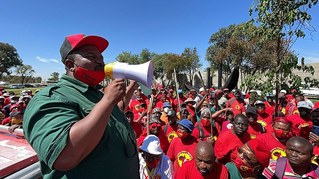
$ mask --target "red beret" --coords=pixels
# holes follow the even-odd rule
[[[286,119],[288,118],[284,117],[276,117],[273,119],[273,123],[276,122],[282,122],[287,124],[291,126],[292,124],[292,122]]]
[[[268,167],[270,158],[270,151],[268,150],[267,149],[261,141],[257,139],[254,139],[249,141],[248,140],[247,144],[251,150],[252,150],[256,157],[259,163],[264,167]]]

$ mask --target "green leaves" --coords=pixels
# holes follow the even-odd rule
[[[0,78],[2,78],[4,74],[5,75],[10,75],[11,73],[10,68],[20,65],[22,65],[22,61],[18,54],[16,49],[12,46],[6,43],[1,43],[0,41]]]

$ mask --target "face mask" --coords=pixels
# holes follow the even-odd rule
[[[168,112],[169,108],[164,108],[163,110],[166,114]]]
[[[148,167],[149,166],[151,168],[156,168],[156,167],[160,161],[159,159],[154,159],[156,160],[150,161],[145,160],[145,161]]]
[[[210,124],[211,124],[209,120],[203,119],[200,120],[200,121],[203,126],[206,127],[210,126]]]
[[[187,132],[183,132],[179,130],[177,130],[177,133],[178,137],[182,139],[187,137],[188,133],[187,135]]]
[[[315,126],[314,124],[312,131],[314,133],[317,135],[319,135],[319,126]]]
[[[104,71],[99,71],[89,70],[79,66],[77,66],[74,72],[74,74],[75,78],[84,83],[89,85],[90,86],[95,86],[99,84],[105,77],[105,75]]]
[[[249,173],[253,173],[253,168],[249,166],[247,166],[239,156],[238,156],[235,161],[235,164],[237,168],[241,170]]]
[[[281,139],[285,139],[286,140],[290,138],[289,132],[287,132],[281,129],[274,129],[274,133],[277,138]]]

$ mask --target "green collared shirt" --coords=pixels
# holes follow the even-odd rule
[[[66,172],[58,171],[53,169],[53,164],[61,152],[67,144],[68,137],[71,126],[76,122],[80,120],[90,113],[95,104],[100,101],[103,96],[102,92],[64,74],[60,81],[54,85],[43,89],[34,96],[28,105],[24,114],[24,122],[23,127],[25,136],[34,149],[37,153],[41,166],[41,170],[44,178],[139,178],[139,166],[135,136],[133,131],[125,117],[124,113],[116,105],[113,110],[110,119],[100,142],[96,147],[78,166],[71,170]]]

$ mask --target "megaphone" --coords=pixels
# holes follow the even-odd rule
[[[131,65],[127,63],[117,62],[110,63],[106,65],[105,65],[104,69],[106,76],[114,79],[117,78],[130,79],[139,82],[149,88],[151,87],[153,76],[153,65],[152,61],[148,61],[148,62],[141,64],[135,65]]]

